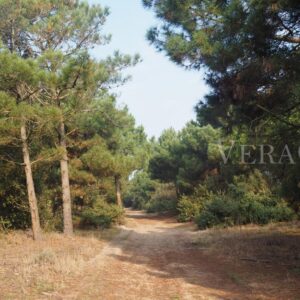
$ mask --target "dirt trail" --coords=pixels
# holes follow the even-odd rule
[[[98,299],[111,300],[115,299],[122,300],[141,300],[145,299],[158,300],[220,299],[283,299],[281,296],[277,297],[263,290],[259,291],[258,284],[252,288],[250,284],[244,285],[230,276],[231,272],[226,262],[208,255],[198,247],[194,246],[192,242],[197,233],[191,225],[178,224],[173,218],[149,216],[141,212],[128,211],[126,225],[121,227],[120,233],[104,247],[101,253],[91,262],[89,267],[79,279],[75,280],[72,287],[65,290],[57,299]]]

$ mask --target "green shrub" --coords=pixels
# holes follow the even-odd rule
[[[204,205],[207,201],[209,201],[211,194],[204,185],[199,185],[193,194],[189,196],[182,196],[178,202],[177,210],[179,211],[178,220],[180,222],[186,222],[191,221],[198,215],[199,215]]]
[[[11,224],[9,220],[6,220],[0,216],[0,233],[3,232],[7,231],[9,228],[10,230]]]
[[[81,226],[91,226],[99,228],[100,227],[106,228],[111,226],[113,224],[118,223],[121,221],[123,213],[123,209],[114,204],[109,204],[102,198],[98,197],[95,201],[92,207],[85,208],[81,215],[81,223],[80,221]]]
[[[196,199],[192,197],[186,196],[182,196],[179,201],[178,204],[177,208],[179,212],[179,214],[177,218],[179,222],[186,222],[191,221],[201,212],[202,206],[201,202]]]
[[[146,205],[151,199],[152,194],[154,193],[155,189],[157,183],[151,179],[150,179],[149,175],[145,172],[138,172],[135,176],[129,183],[129,185],[124,198],[124,205],[127,207],[131,206],[134,209],[145,209]]]
[[[63,230],[63,213],[62,204],[61,200],[55,200],[60,190],[52,189],[45,189],[39,196],[38,207],[39,205],[39,214],[42,228],[45,231],[51,232],[56,230],[61,231]]]
[[[212,227],[217,225],[220,224],[220,221],[214,213],[208,210],[205,210],[195,217],[194,221],[197,225],[199,229],[204,229]]]
[[[211,199],[211,200],[206,203],[202,211],[196,216],[195,221],[200,229],[205,229],[217,225],[228,226],[248,224],[250,223],[257,224],[265,224],[272,222],[288,221],[293,219],[294,213],[292,209],[290,209],[284,201],[269,194],[255,194],[246,190],[240,186],[236,185],[230,185],[229,190],[223,194],[214,194]]]
[[[176,212],[177,201],[177,197],[175,189],[173,185],[171,184],[157,184],[155,192],[151,195],[151,197],[149,201],[145,203],[143,209],[150,213],[161,212]]]
[[[176,210],[176,208],[177,202],[169,199],[153,199],[148,202],[147,202],[145,206],[146,210],[148,213],[163,212],[175,212]]]

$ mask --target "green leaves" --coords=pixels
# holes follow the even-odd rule
[[[56,0],[46,1],[32,0],[7,2],[0,0],[0,129],[0,162],[5,161],[6,165],[20,164],[20,124],[25,125],[27,134],[25,138],[29,147],[34,173],[38,174],[35,179],[36,189],[43,204],[40,208],[47,210],[46,214],[51,220],[51,207],[60,208],[59,171],[57,161],[62,159],[62,154],[67,154],[70,164],[70,176],[73,192],[74,200],[82,199],[86,202],[90,190],[105,194],[106,198],[111,200],[112,180],[114,176],[123,176],[125,181],[132,171],[141,167],[143,161],[141,151],[137,149],[137,143],[145,143],[146,138],[142,130],[135,127],[134,120],[126,108],[117,108],[116,101],[110,93],[111,86],[125,83],[130,78],[122,74],[123,69],[137,64],[140,60],[139,55],[131,56],[115,52],[109,57],[98,60],[91,56],[90,50],[109,41],[111,37],[100,32],[110,11],[106,8],[81,1],[62,1]],[[65,129],[66,148],[61,145],[62,134],[59,130],[62,121]]]
[[[37,64],[34,60],[30,59],[25,60],[19,57],[18,55],[10,53],[3,49],[0,53],[0,65],[1,69],[0,76],[0,89],[18,98],[18,101],[27,100],[35,93],[38,88],[39,84],[44,78],[44,72],[38,68]]]
[[[181,193],[190,193],[197,184],[206,176],[205,174],[211,170],[218,167],[219,163],[221,160],[220,152],[218,150],[218,142],[220,138],[220,132],[210,126],[200,127],[198,125],[191,122],[186,125],[178,134],[172,129],[165,131],[159,139],[149,164],[149,170],[151,175],[154,179],[158,179],[164,182],[172,182],[176,184]]]
[[[223,131],[215,134],[208,128],[186,128],[179,137],[182,150],[175,144],[167,154],[160,153],[155,155],[150,163],[150,170],[158,178],[162,178],[166,171],[160,172],[159,166],[172,171],[167,177],[174,179],[174,174],[178,174],[175,180],[187,188],[193,185],[192,178],[201,177],[201,171],[217,164],[219,159],[218,147],[210,137],[221,137],[228,141],[232,139],[239,144],[271,144],[280,148],[287,144],[297,153],[299,135],[300,113],[298,85],[300,81],[299,30],[299,4],[293,0],[268,1],[258,0],[207,1],[203,0],[172,1],[168,0],[143,0],[144,5],[153,10],[161,24],[148,32],[148,39],[158,50],[163,51],[177,64],[194,69],[204,68],[206,81],[210,88],[210,92],[198,104],[196,108],[198,123],[202,126],[211,125],[219,128]],[[298,161],[295,166],[263,166],[263,170],[268,173],[277,186],[282,186],[283,194],[288,196],[290,203],[298,207],[299,191],[299,173],[295,169],[300,167]],[[224,181],[231,180],[234,173],[245,172],[248,168],[240,168],[236,166],[223,166]],[[232,152],[231,162],[237,162],[237,152]]]

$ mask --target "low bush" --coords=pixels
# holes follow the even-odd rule
[[[157,184],[157,187],[155,191],[148,202],[143,207],[146,211],[150,213],[161,212],[176,212],[177,201],[177,197],[175,189],[173,185],[171,184]]]
[[[0,233],[3,232],[7,231],[7,228],[8,230],[11,226],[10,222],[7,220],[6,220],[0,216]]]
[[[193,197],[189,196],[182,196],[179,201],[178,204],[177,208],[179,212],[177,219],[180,222],[185,222],[192,221],[200,212],[202,207],[201,202]]]
[[[91,207],[85,208],[81,214],[81,219],[80,226],[92,226],[98,228],[105,228],[109,227],[113,224],[120,223],[122,219],[123,213],[123,209],[114,204],[110,204],[106,202],[102,197],[98,197],[95,201]]]
[[[177,205],[176,201],[175,201],[168,199],[151,199],[145,206],[146,210],[148,213],[163,212],[175,212],[176,210],[176,205]]]
[[[266,194],[255,194],[247,191],[239,186],[234,185],[230,185],[229,190],[223,194],[214,194],[211,199],[204,206],[202,211],[196,216],[195,221],[200,229],[205,229],[217,225],[228,226],[248,224],[250,223],[257,224],[265,224],[272,222],[288,221],[294,219],[294,213],[283,200],[279,199],[274,196]]]
[[[195,217],[200,214],[205,203],[210,199],[211,195],[211,194],[207,189],[205,185],[199,185],[196,189],[194,193],[194,194],[187,196],[182,196],[178,202],[177,209],[179,213],[178,216],[178,221],[181,222],[186,222],[194,220]]]
[[[134,209],[145,209],[147,203],[150,201],[151,197],[155,190],[156,184],[156,182],[152,180],[146,172],[140,172],[135,175],[135,176],[130,182],[124,198],[124,203],[125,207],[131,207]]]

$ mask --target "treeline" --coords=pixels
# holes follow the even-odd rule
[[[109,42],[110,37],[100,33],[109,11],[98,6],[77,1],[1,1],[0,6],[0,148],[0,228],[25,228],[32,225],[34,239],[40,239],[42,230],[63,230],[66,235],[73,235],[73,221],[79,225],[108,226],[122,215],[121,190],[132,171],[142,168],[147,153],[147,142],[143,128],[136,126],[134,119],[129,113],[126,107],[118,107],[114,96],[111,91],[111,87],[125,83],[128,78],[122,75],[123,69],[136,64],[139,60],[138,56],[132,57],[115,52],[111,57],[97,59],[90,54],[89,50]]]
[[[195,220],[201,229],[222,223],[227,225],[292,220],[299,212],[300,180],[299,138],[300,134],[300,9],[298,1],[290,0],[256,1],[194,1],[143,0],[145,7],[153,10],[162,24],[149,30],[148,35],[149,40],[159,51],[163,51],[172,61],[185,68],[198,70],[202,67],[206,74],[206,81],[211,91],[196,106],[197,121],[189,124],[179,133],[172,130],[165,131],[155,144],[148,168],[145,173],[137,175],[136,181],[142,181],[147,187],[149,203],[151,203],[157,182],[172,184],[177,197],[172,198],[181,221]],[[132,196],[134,205],[140,206],[141,201],[140,192],[133,181]]]

